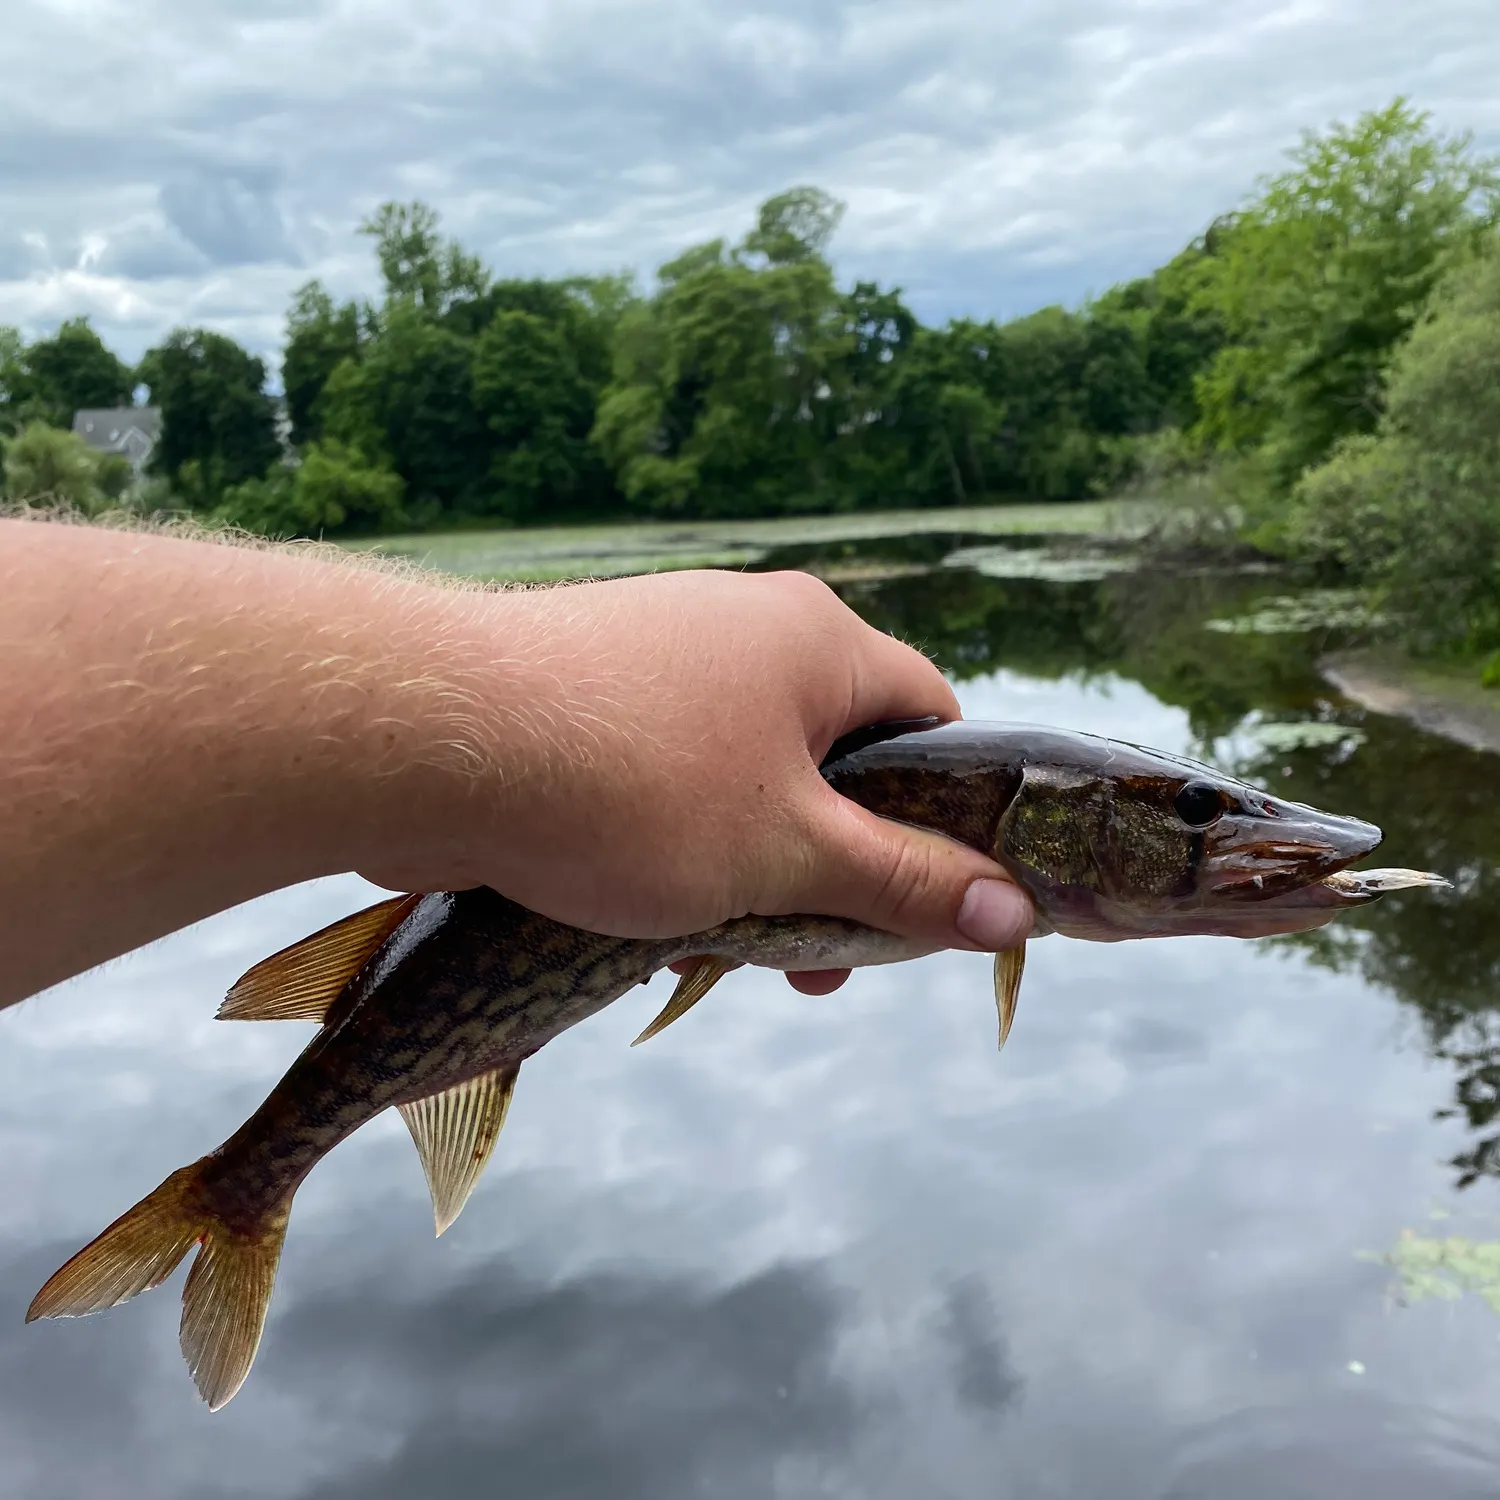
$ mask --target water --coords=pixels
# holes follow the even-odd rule
[[[371,897],[354,877],[284,892],[201,925],[0,1018],[0,1133],[8,1189],[0,1209],[0,1494],[13,1498],[377,1500],[505,1495],[535,1500],[674,1500],[678,1497],[992,1497],[1457,1500],[1500,1492],[1500,1320],[1477,1299],[1392,1306],[1390,1270],[1359,1255],[1391,1248],[1402,1231],[1498,1238],[1500,1051],[1494,761],[1350,709],[1318,686],[1307,637],[1233,637],[1202,630],[1205,615],[1239,608],[1265,581],[1115,579],[1067,587],[950,572],[850,590],[873,619],[928,643],[955,672],[970,716],[1034,719],[1227,758],[1289,795],[1373,818],[1390,833],[1379,859],[1449,872],[1459,894],[1388,899],[1326,941],[1034,945],[1012,1042],[997,1056],[987,961],[959,953],[857,976],[835,997],[805,999],[768,974],[740,973],[649,1047],[627,1045],[665,997],[665,978],[568,1034],[526,1065],[497,1158],[460,1222],[436,1244],[416,1155],[394,1116],[374,1122],[322,1164],[299,1195],[267,1337],[246,1389],[215,1417],[198,1404],[176,1350],[177,1285],[98,1318],[21,1327],[25,1302],[54,1266],[163,1176],[226,1136],[281,1074],[309,1028],[213,1023],[214,1002],[250,963]],[[1264,720],[1345,724],[1299,748],[1256,727]]]

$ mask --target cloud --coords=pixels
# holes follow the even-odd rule
[[[794,182],[818,182],[850,202],[836,251],[844,272],[902,282],[924,316],[1014,314],[1051,299],[1073,300],[1161,260],[1242,195],[1304,128],[1385,104],[1399,91],[1492,146],[1500,142],[1500,106],[1491,87],[1500,41],[1473,0],[1438,0],[1417,9],[1396,0],[1033,0],[998,7],[983,0],[762,1],[751,9],[722,0],[538,0],[496,7],[469,0],[279,3],[254,9],[196,0],[99,0],[65,7],[20,0],[7,16],[8,85],[0,104],[0,221],[59,248],[41,269],[0,249],[0,317],[37,329],[72,311],[91,312],[128,355],[176,321],[210,319],[265,351],[277,345],[289,291],[310,273],[348,294],[371,290],[374,270],[356,222],[383,199],[423,196],[502,272],[651,268],[695,239],[742,232],[757,200]],[[85,242],[100,242],[121,283],[109,291],[61,282]],[[144,208],[162,237],[163,255],[122,248]]]

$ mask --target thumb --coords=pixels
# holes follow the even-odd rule
[[[932,832],[880,818],[828,789],[819,807],[799,890],[787,893],[783,909],[842,916],[879,929],[949,947],[999,951],[1024,942],[1034,921],[1032,902],[998,865],[972,848]]]

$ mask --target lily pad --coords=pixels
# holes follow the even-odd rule
[[[1400,1303],[1414,1303],[1425,1300],[1456,1301],[1467,1292],[1480,1296],[1495,1313],[1500,1313],[1500,1240],[1472,1240],[1462,1236],[1426,1237],[1404,1228],[1394,1249],[1381,1256],[1367,1251],[1360,1257],[1390,1266],[1397,1275],[1393,1293]]]
[[[1245,731],[1261,748],[1274,753],[1338,746],[1351,751],[1366,741],[1366,732],[1358,727],[1319,720],[1263,722],[1245,727]]]
[[[1369,628],[1381,623],[1381,617],[1371,609],[1361,594],[1352,590],[1307,590],[1302,594],[1266,598],[1254,612],[1235,617],[1214,619],[1205,622],[1205,629],[1226,634],[1293,634],[1316,630]]]
[[[1139,567],[1139,560],[1134,556],[1120,553],[1086,552],[1065,553],[1045,548],[1026,548],[998,546],[960,548],[944,559],[944,566],[970,568],[985,576],[1000,579],[1033,579],[1059,583],[1092,582]]]

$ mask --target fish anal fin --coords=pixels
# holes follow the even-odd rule
[[[658,1034],[684,1015],[706,995],[709,991],[734,965],[715,957],[703,957],[692,970],[682,976],[666,1005],[658,1015],[633,1042],[631,1046],[636,1046]]]
[[[419,894],[391,898],[345,918],[284,949],[254,966],[231,987],[216,1016],[224,1020],[323,1020],[330,1006],[358,971],[422,899]]]
[[[26,1319],[80,1316],[114,1306],[163,1282],[195,1244],[201,1246],[184,1289],[180,1344],[198,1390],[212,1411],[221,1408],[242,1385],[258,1349],[289,1213],[285,1205],[246,1235],[230,1229],[207,1206],[200,1188],[203,1162],[179,1170],[139,1204],[120,1217],[49,1279],[30,1305]]]
[[[1026,947],[1024,943],[1014,948],[995,954],[994,975],[995,996],[998,1014],[999,1047],[1003,1050],[1013,1025],[1025,963]]]
[[[459,1215],[490,1158],[510,1104],[518,1069],[518,1065],[490,1071],[439,1093],[398,1106],[416,1145],[432,1198],[436,1232],[440,1237]]]

